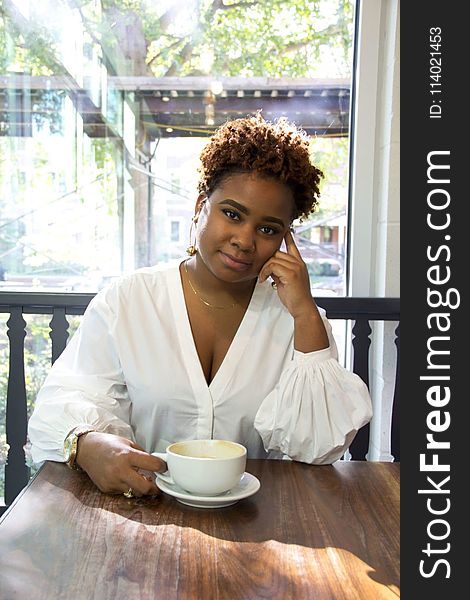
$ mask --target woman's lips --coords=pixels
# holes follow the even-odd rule
[[[221,259],[224,264],[231,269],[238,271],[245,271],[250,269],[253,263],[249,262],[243,261],[232,256],[224,253],[225,252],[220,252]]]

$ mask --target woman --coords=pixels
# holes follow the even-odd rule
[[[328,464],[340,458],[360,427],[371,419],[371,402],[366,386],[359,377],[339,366],[329,323],[311,296],[307,269],[296,246],[290,229],[294,219],[306,217],[317,207],[321,172],[310,163],[307,136],[283,119],[270,124],[259,115],[226,123],[215,133],[201,154],[199,190],[193,221],[195,240],[187,250],[191,257],[174,268],[145,267],[100,291],[90,304],[75,335],[52,368],[38,396],[29,427],[33,461],[65,460],[70,466],[83,469],[103,492],[117,493],[129,491],[137,495],[157,493],[155,482],[144,471],[163,471],[166,463],[148,453],[163,450],[172,441],[195,438],[234,439],[247,447],[249,457],[288,458],[314,464]]]

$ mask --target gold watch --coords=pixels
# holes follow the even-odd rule
[[[72,469],[77,470],[82,470],[77,463],[76,465],[76,460],[78,445],[78,441],[80,436],[90,432],[95,431],[92,427],[86,426],[80,426],[73,429],[67,436],[64,442],[64,448],[63,446],[65,460],[66,464]]]

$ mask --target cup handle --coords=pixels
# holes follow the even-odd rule
[[[165,452],[152,452],[151,455],[155,456],[161,459],[166,462],[167,462],[167,453]]]
[[[174,484],[174,480],[172,479],[170,474],[168,470],[166,472],[162,473],[157,473],[157,476],[163,480],[164,481],[172,485]],[[161,459],[166,462],[167,462],[167,453],[155,452],[152,453],[152,455],[157,457]]]

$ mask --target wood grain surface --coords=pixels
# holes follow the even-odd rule
[[[102,494],[84,474],[75,472],[58,463],[46,463],[5,514],[0,524],[0,600],[96,600],[217,599],[342,600],[399,598],[399,463],[340,461],[330,466],[313,466],[289,461],[247,460],[247,471],[260,478],[261,488],[255,495],[229,507],[206,509],[188,507],[163,493],[159,497],[136,499]]]

